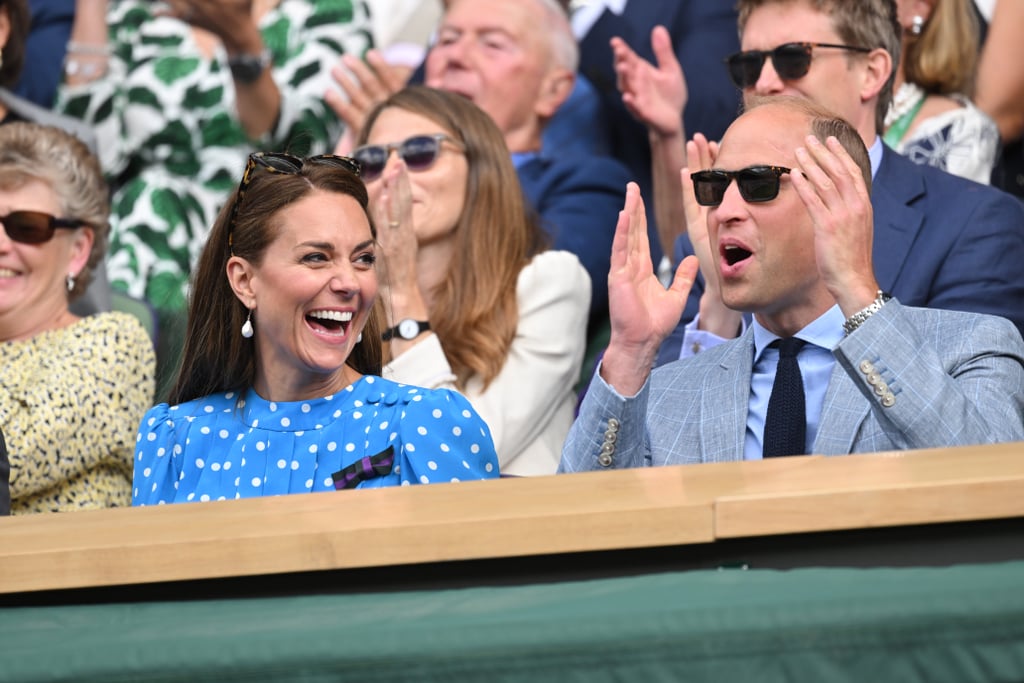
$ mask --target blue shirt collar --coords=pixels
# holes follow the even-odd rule
[[[839,307],[836,303],[820,316],[802,329],[795,336],[811,344],[832,351],[843,338],[844,334],[842,325],[846,321]],[[765,348],[779,337],[765,328],[754,318],[752,323],[754,339],[754,363],[759,360]]]
[[[884,146],[881,137],[876,136],[874,142],[868,149],[871,171],[872,178],[876,177],[882,159]]]

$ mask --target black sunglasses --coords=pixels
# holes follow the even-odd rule
[[[26,244],[42,244],[52,239],[57,228],[74,229],[88,224],[80,220],[75,219],[57,218],[44,212],[30,211],[13,211],[0,219],[0,223],[8,237],[13,241]]]
[[[777,197],[780,189],[781,175],[790,173],[791,169],[777,166],[753,166],[736,171],[706,170],[692,173],[691,177],[694,186],[696,202],[701,205],[714,207],[721,204],[728,187],[735,178],[742,198],[748,202],[756,203],[769,201]]]
[[[359,163],[354,158],[327,154],[310,157],[304,159],[285,153],[277,153],[257,152],[249,155],[247,163],[241,180],[238,189],[228,222],[228,243],[229,249],[233,244],[233,229],[238,210],[251,181],[255,170],[261,168],[273,173],[289,175],[299,174],[305,165],[324,165],[345,170],[359,177],[361,172]]]
[[[726,58],[730,77],[734,84],[741,89],[752,87],[756,84],[761,74],[766,57],[771,57],[774,70],[782,80],[796,80],[806,75],[811,67],[813,48],[832,48],[864,53],[871,52],[870,48],[838,44],[810,42],[794,42],[781,45],[771,50],[752,50],[735,53]]]
[[[411,171],[425,171],[437,161],[443,142],[448,141],[461,150],[459,143],[446,134],[434,134],[413,136],[401,142],[382,145],[366,145],[355,150],[352,155],[361,164],[364,181],[373,181],[382,174],[391,151],[396,151]]]

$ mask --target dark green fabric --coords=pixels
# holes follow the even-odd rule
[[[827,681],[963,683],[1024,680],[1024,562],[943,568],[754,570],[696,571],[569,583],[440,591],[60,607],[0,609],[0,681],[444,681],[600,682],[605,681]]]

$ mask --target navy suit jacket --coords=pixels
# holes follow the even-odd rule
[[[906,305],[983,313],[1007,317],[1024,335],[1024,207],[1009,194],[927,166],[918,165],[886,146],[871,191],[874,219],[873,263],[878,284]],[[692,289],[681,323],[661,347],[658,365],[678,358],[684,326],[696,315],[703,290],[703,279]],[[675,263],[694,251],[684,234],[675,244]]]
[[[575,253],[590,276],[592,284],[590,321],[591,329],[608,318],[608,278],[611,248],[619,212],[622,208],[629,174],[622,165],[608,157],[558,154],[548,154],[542,152],[519,166],[518,175],[526,199],[540,217],[541,223],[552,239],[554,248]]]

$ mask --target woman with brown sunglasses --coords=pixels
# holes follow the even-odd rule
[[[129,505],[135,426],[153,398],[155,363],[151,340],[136,317],[112,311],[78,319],[68,305],[83,293],[104,253],[108,228],[107,188],[96,159],[76,137],[55,128],[20,122],[0,126],[0,427],[6,436],[11,467],[11,507],[13,514]]]

